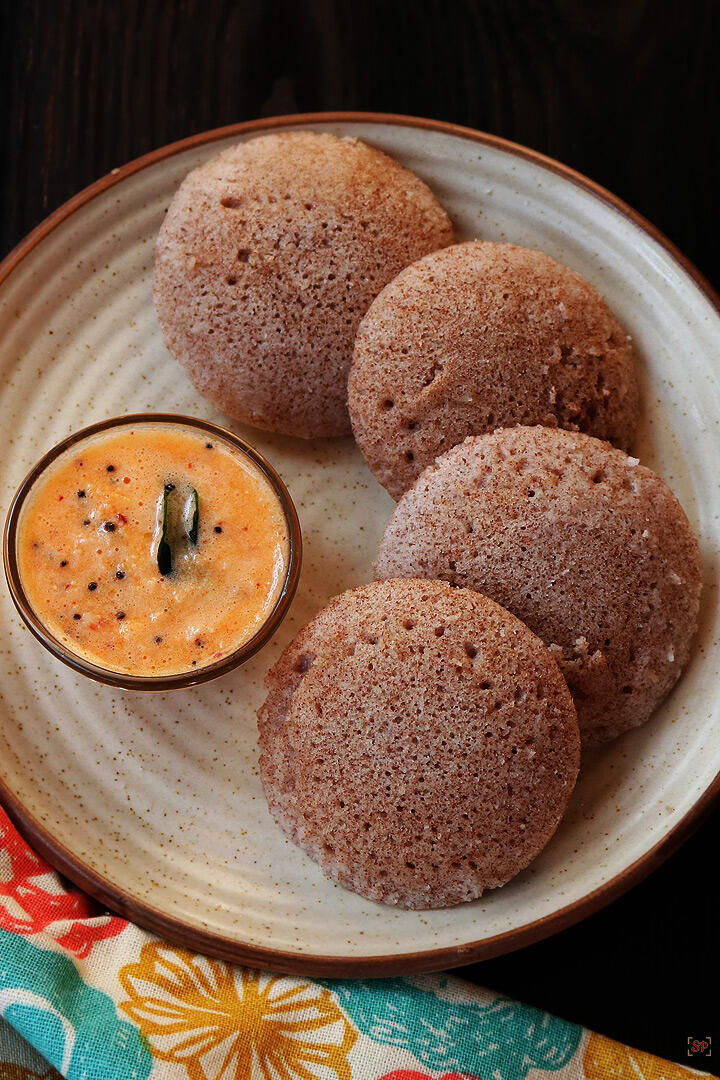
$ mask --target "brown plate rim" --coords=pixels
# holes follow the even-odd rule
[[[48,863],[110,910],[174,943],[227,961],[264,967],[277,972],[310,976],[367,978],[441,970],[492,958],[539,941],[586,918],[630,889],[663,863],[706,818],[720,798],[720,771],[694,805],[667,835],[621,873],[577,901],[549,915],[491,938],[462,945],[393,955],[328,957],[278,950],[238,942],[182,922],[137,899],[83,863],[30,814],[0,776],[0,801],[19,832]],[[418,128],[460,137],[525,159],[574,183],[621,213],[665,249],[695,283],[720,315],[720,296],[694,265],[664,234],[621,199],[578,172],[534,150],[490,134],[444,121],[372,112],[321,112],[289,115],[243,122],[207,131],[173,142],[115,169],[68,200],[27,235],[0,263],[0,286],[41,240],[91,199],[144,168],[179,153],[221,139],[280,128],[317,123],[349,123],[382,124]]]

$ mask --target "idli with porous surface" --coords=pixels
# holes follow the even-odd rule
[[[383,153],[358,140],[305,131],[270,134],[235,145],[192,171],[177,190],[158,235],[153,297],[167,347],[184,368],[198,390],[229,416],[272,431],[305,437],[336,436],[351,432],[347,410],[347,379],[357,325],[375,296],[404,266],[453,240],[452,224],[428,187],[414,174]]]
[[[334,598],[291,643],[267,676],[268,697],[260,712],[260,772],[269,807],[279,825],[334,881],[368,898],[406,908],[437,908],[472,900],[510,880],[536,857],[556,830],[574,786],[579,765],[579,734],[573,702],[555,661],[540,640],[503,608],[481,595],[437,581],[390,581],[361,586]]]
[[[601,743],[645,722],[673,687],[688,659],[698,617],[701,588],[701,571],[698,544],[682,507],[663,480],[623,452],[587,435],[540,427],[517,427],[467,439],[429,466],[396,506],[383,536],[375,568],[377,578],[439,578],[487,594],[514,614],[542,639],[556,657],[574,697],[584,743]]]
[[[486,433],[497,427],[540,424],[587,432],[627,449],[635,434],[640,408],[630,340],[600,295],[584,278],[541,252],[505,243],[472,241],[438,250],[401,271],[373,302],[359,326],[349,380],[349,406],[354,435],[374,475],[396,499],[434,459],[470,435]]]

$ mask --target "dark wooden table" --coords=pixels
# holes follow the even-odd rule
[[[458,122],[508,137],[558,158],[613,190],[665,231],[716,285],[720,280],[717,201],[720,190],[720,2],[708,0],[366,0],[0,0],[1,255],[66,198],[110,169],[158,146],[198,131],[253,117],[300,111],[359,109],[414,114]],[[720,926],[716,891],[711,886],[720,847],[719,812],[648,881],[584,923],[536,946],[465,970],[466,977],[687,1065],[686,1037],[713,1034],[720,1045]]]

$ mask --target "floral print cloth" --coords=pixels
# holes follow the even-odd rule
[[[100,911],[92,901],[66,883],[29,849],[0,809],[0,1080],[153,1080],[573,1080],[683,1080],[699,1073],[629,1048],[567,1022],[447,976],[361,980],[319,980],[275,975],[223,963],[162,942],[129,922]]]

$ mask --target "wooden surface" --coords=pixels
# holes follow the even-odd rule
[[[124,161],[185,135],[243,119],[297,111],[361,109],[417,114],[466,124],[516,140],[558,158],[613,190],[665,231],[717,286],[720,282],[717,205],[720,189],[720,2],[711,0],[353,0],[0,0],[0,255],[74,192]],[[687,1037],[713,1034],[720,1045],[720,991],[703,983],[720,968],[720,925],[711,881],[720,845],[719,812],[658,872],[628,895],[578,927],[520,952],[464,970],[465,976],[637,1046],[696,1067],[712,1064],[686,1058]]]

